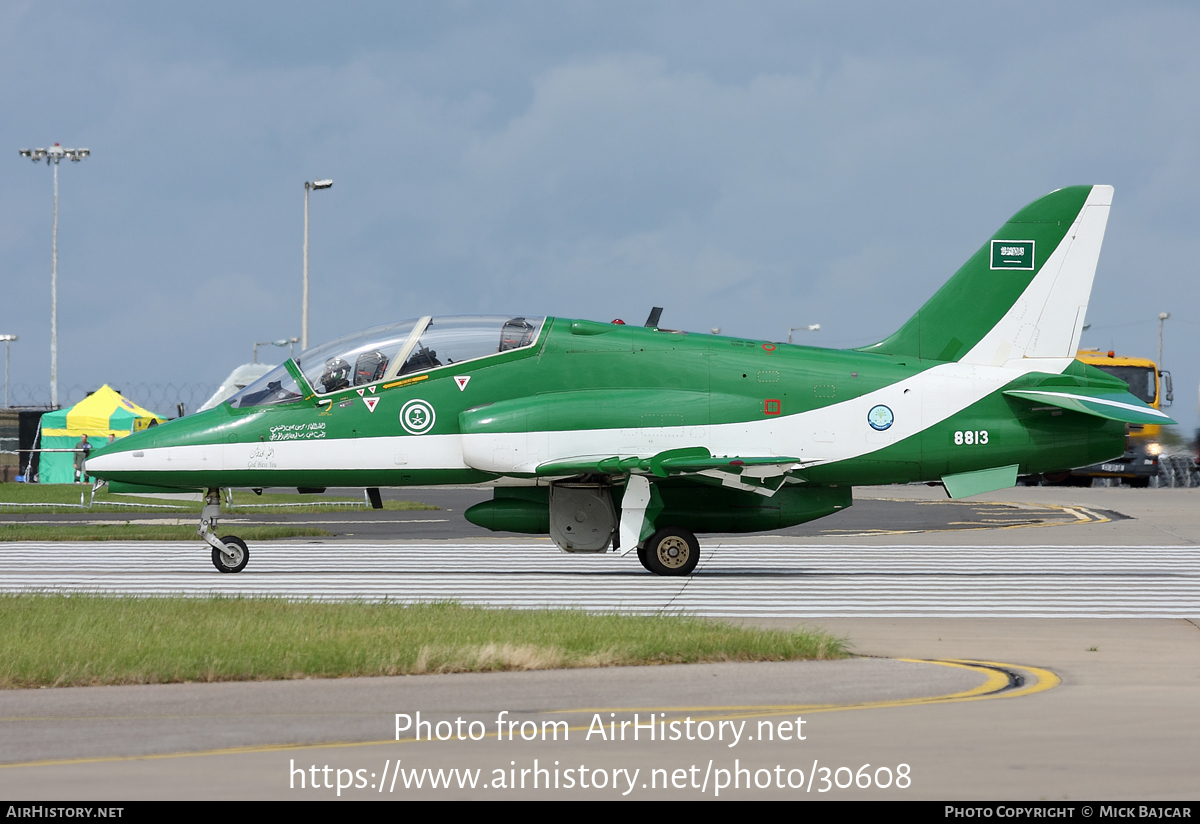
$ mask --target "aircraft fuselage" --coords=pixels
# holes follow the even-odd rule
[[[1019,464],[1021,473],[1043,472],[1100,461],[1124,452],[1124,427],[1120,423],[1033,407],[998,394],[1005,387],[1034,384],[1049,375],[977,366],[609,324],[548,318],[539,338],[531,347],[320,395],[303,383],[303,397],[291,403],[245,409],[223,406],[133,435],[93,455],[88,471],[105,479],[130,483],[198,488],[217,486],[393,486],[495,482],[519,485],[547,475],[538,468],[583,456],[649,457],[673,448],[704,446],[713,456],[796,457],[806,485],[860,485],[923,481],[1004,464]]]

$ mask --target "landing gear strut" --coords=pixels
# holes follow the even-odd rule
[[[638,559],[648,571],[660,575],[683,576],[690,574],[695,568],[699,559],[699,544],[694,534],[688,530],[676,527],[666,527],[658,531],[638,548]]]
[[[207,492],[198,533],[203,540],[212,547],[212,561],[217,570],[222,573],[236,573],[244,569],[249,559],[249,552],[246,543],[238,537],[230,535],[218,538],[214,532],[220,513],[220,489],[210,488]]]

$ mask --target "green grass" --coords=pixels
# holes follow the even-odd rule
[[[150,598],[0,594],[0,688],[339,677],[734,661],[769,661],[845,657],[846,641],[819,632],[760,630],[695,618],[594,615],[572,610],[535,611],[475,608],[452,603],[414,605],[298,602],[261,598]]]
[[[101,525],[84,524],[80,525],[62,524],[24,524],[18,523],[0,524],[0,542],[11,541],[105,541],[110,540],[133,541],[198,541],[198,519],[196,524],[186,525],[161,525],[135,524],[115,522]],[[247,541],[273,540],[298,537],[331,536],[331,532],[320,528],[304,526],[291,527],[281,526],[244,526],[239,524],[236,529],[237,535]],[[219,534],[226,534],[233,529],[218,529]]]
[[[9,513],[25,514],[34,512],[51,513],[78,511],[82,492],[84,504],[91,500],[89,484],[34,484],[2,483],[0,487],[0,502],[24,504],[63,504],[62,508],[41,506],[19,507],[0,507],[0,514]],[[265,493],[260,496],[249,490],[235,490],[233,494],[234,512],[238,511],[239,506],[255,505],[255,508],[242,510],[248,512],[291,511],[293,507],[282,507],[278,510],[258,508],[261,504],[305,504],[320,512],[322,505],[338,502],[363,502],[361,497],[341,497],[318,494],[299,494]],[[106,487],[96,493],[92,507],[86,511],[99,512],[129,512],[138,510],[112,504],[146,504],[180,506],[179,512],[199,512],[203,505],[198,501],[151,498],[109,493]],[[439,507],[418,502],[384,500],[384,511],[438,510]],[[222,493],[222,509],[228,511],[224,493]],[[326,509],[345,510],[339,506],[325,506]]]

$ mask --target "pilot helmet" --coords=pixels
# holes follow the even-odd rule
[[[350,383],[351,368],[348,362],[338,356],[327,361],[319,382],[323,385],[325,392],[331,392],[348,387]]]

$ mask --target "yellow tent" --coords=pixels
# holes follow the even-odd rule
[[[55,448],[72,449],[85,433],[95,449],[102,446],[110,435],[120,438],[149,426],[151,422],[164,423],[165,419],[133,403],[108,386],[103,386],[71,408],[47,413],[41,418],[41,446],[47,449]],[[74,483],[74,454],[65,452],[42,452],[39,464],[39,479],[41,483]]]

